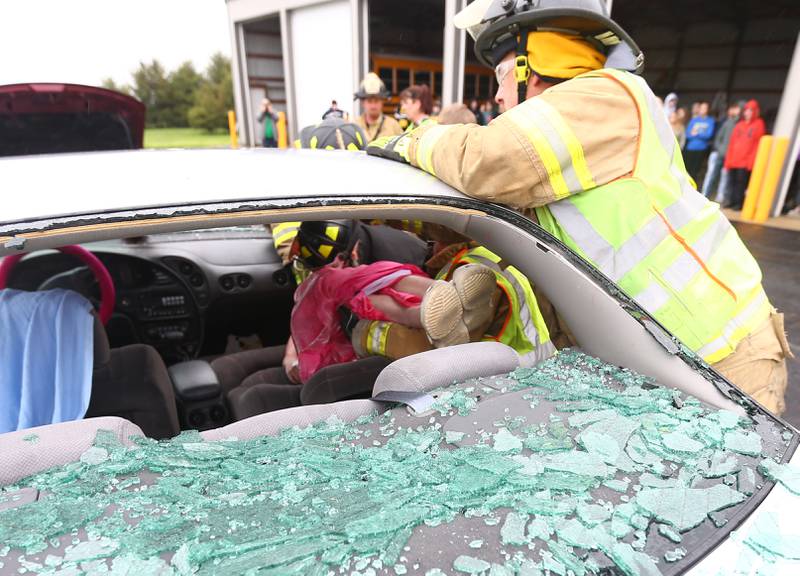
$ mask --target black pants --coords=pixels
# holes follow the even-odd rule
[[[686,170],[699,186],[702,186],[702,181],[699,180],[702,172],[703,167],[708,155],[708,150],[703,150],[695,151],[685,150],[683,154]]]
[[[736,210],[741,210],[743,205],[744,200],[751,173],[748,169],[738,168],[729,170],[730,186],[730,196],[729,207]]]
[[[277,146],[277,141],[274,137],[272,138],[268,138],[264,137],[262,141],[263,147],[268,148],[276,148]]]
[[[378,374],[392,361],[387,358],[375,356],[325,367],[312,376],[303,386],[292,383],[287,377],[282,364],[285,346],[275,346],[266,348],[235,353],[214,360],[211,365],[218,377],[228,400],[234,419],[239,420],[261,413],[302,405],[327,403],[356,398],[368,398]]]

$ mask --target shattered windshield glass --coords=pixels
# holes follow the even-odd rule
[[[667,574],[680,572],[701,557],[748,513],[775,479],[798,495],[800,470],[782,463],[793,435],[765,417],[747,418],[703,406],[699,401],[578,352],[564,351],[533,369],[519,369],[510,375],[472,380],[434,391],[436,402],[423,414],[401,406],[346,422],[332,417],[307,428],[289,428],[275,436],[207,442],[194,432],[161,442],[139,438],[133,448],[124,447],[111,433],[98,433],[95,443],[76,463],[57,467],[5,488],[0,495],[7,502],[31,489],[40,491],[38,500],[0,511],[0,569],[41,573],[198,574],[446,574]],[[768,521],[745,545],[767,559],[793,558],[798,535],[781,533]]]

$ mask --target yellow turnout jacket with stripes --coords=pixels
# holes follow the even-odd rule
[[[710,363],[718,362],[733,352],[739,342],[766,321],[773,310],[763,289],[761,270],[717,205],[697,192],[686,172],[679,147],[656,97],[642,78],[626,72],[603,68],[566,81],[502,114],[488,126],[425,126],[414,132],[408,150],[410,162],[471,196],[510,205],[537,219],[540,225],[609,277],[689,347]]]

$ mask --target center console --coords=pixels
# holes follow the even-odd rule
[[[195,360],[176,364],[169,367],[169,372],[175,393],[182,429],[190,429],[205,430],[219,427],[227,423],[229,419],[228,413],[222,393],[222,387],[216,375],[207,362],[200,360]]]

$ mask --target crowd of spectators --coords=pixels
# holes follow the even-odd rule
[[[664,100],[664,109],[674,133],[681,147],[687,171],[705,196],[735,210],[741,210],[760,141],[766,130],[758,102],[754,100],[736,102],[728,106],[726,110],[710,111],[710,104],[704,101],[694,102],[690,108],[691,114],[682,106],[676,93],[670,93]]]

